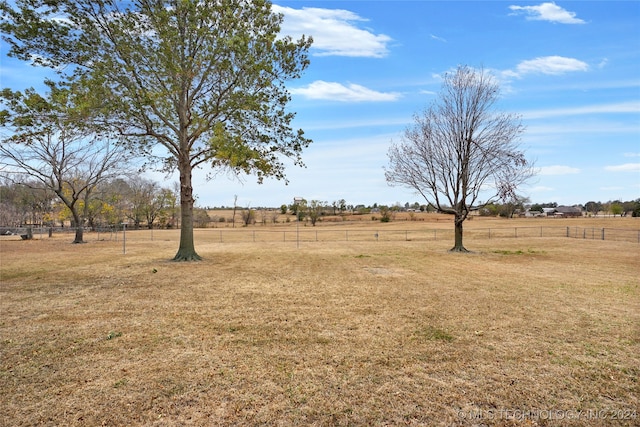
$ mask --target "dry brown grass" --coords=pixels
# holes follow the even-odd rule
[[[452,241],[420,242],[304,242],[298,250],[291,242],[222,243],[197,235],[198,252],[206,258],[203,262],[183,264],[166,261],[176,252],[175,232],[156,232],[154,242],[132,240],[123,256],[120,241],[93,241],[84,245],[71,245],[67,236],[39,241],[0,241],[0,424],[10,426],[45,425],[543,425],[639,425],[640,381],[640,245],[633,243],[553,238],[471,240],[467,245],[477,252],[467,255],[447,253]],[[574,419],[548,420],[571,415]],[[467,227],[485,226],[473,221]]]

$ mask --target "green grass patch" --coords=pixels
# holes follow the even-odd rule
[[[431,326],[427,326],[422,328],[415,331],[414,334],[415,337],[421,338],[433,341],[438,341],[451,342],[456,338],[449,333],[443,329]]]

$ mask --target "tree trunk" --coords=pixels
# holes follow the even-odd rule
[[[71,226],[74,227],[75,225],[75,236],[73,244],[77,244],[84,243],[83,236],[83,221],[77,209],[76,203],[78,199],[75,198],[71,200],[65,197],[63,192],[61,188],[54,191],[60,198],[71,213],[73,218]],[[61,227],[65,228],[64,227],[64,220],[61,220]]]
[[[75,244],[84,243],[83,236],[83,224],[82,220],[76,210],[74,205],[73,207],[71,207],[72,214],[75,224],[75,238],[73,242],[71,242]]]
[[[188,158],[186,159],[181,159],[179,163],[180,177],[180,192],[181,214],[180,243],[179,249],[173,260],[176,261],[198,261],[202,259],[195,251],[193,231],[193,207],[194,203],[192,183],[192,168]]]
[[[75,234],[75,238],[73,242],[71,242],[75,244],[78,243],[84,243],[83,236],[83,228],[81,225],[77,225],[76,227]]]
[[[463,224],[465,217],[456,215],[455,218],[455,240],[454,247],[449,250],[452,252],[469,252],[463,245]]]
[[[73,203],[67,205],[73,217],[73,222],[75,222],[76,230],[76,237],[72,243],[84,243],[84,229],[82,226],[82,220],[80,217],[80,215],[76,209],[76,205],[74,201]]]

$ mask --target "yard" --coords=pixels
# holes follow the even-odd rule
[[[177,232],[154,230],[153,240],[130,234],[124,255],[121,240],[88,238],[89,244],[72,245],[66,235],[29,241],[1,240],[0,249],[0,426],[54,425],[177,425],[559,425],[640,425],[640,247],[639,243],[553,237],[476,238],[465,241],[472,254],[447,253],[453,240],[415,241],[303,241],[299,248],[289,240],[220,242],[211,230],[196,230],[196,248],[205,261],[185,264],[168,261],[177,250]],[[417,222],[376,224],[381,231],[395,228],[452,227],[450,223],[435,225]],[[611,226],[639,229],[636,219],[610,219]],[[589,220],[551,219],[546,224],[577,226]],[[465,230],[486,227],[487,222],[473,220]],[[504,227],[534,222],[504,221]]]

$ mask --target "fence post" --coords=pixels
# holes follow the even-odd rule
[[[566,230],[567,230],[566,233],[566,237],[570,237],[570,227],[567,227]]]
[[[602,240],[605,240],[605,228],[602,228]]]
[[[123,254],[126,254],[126,223],[123,223]]]

